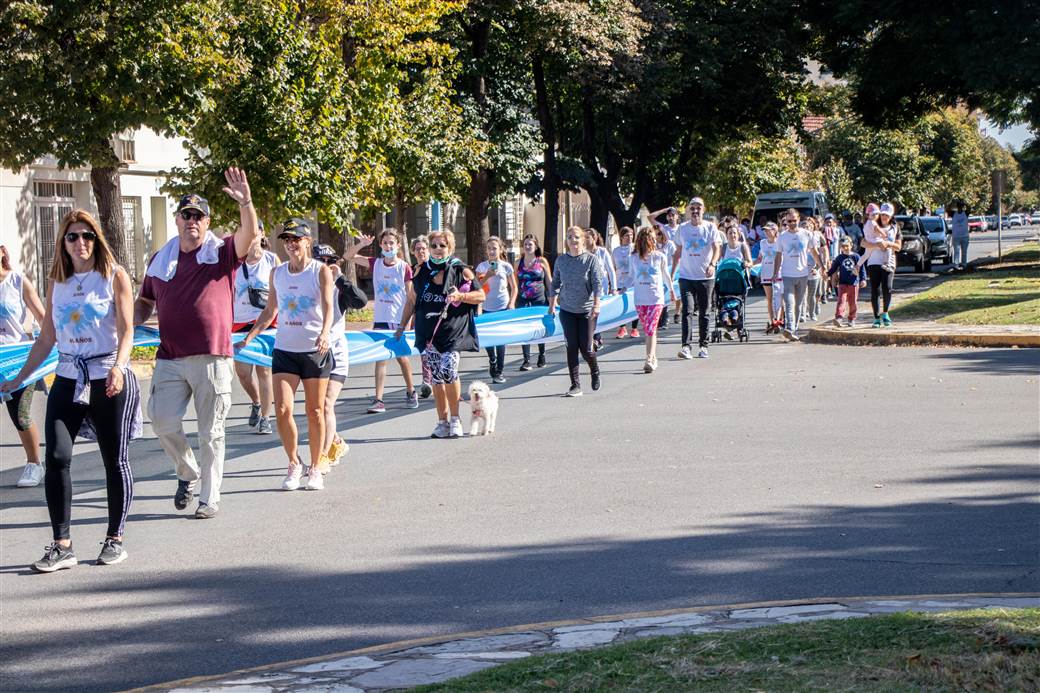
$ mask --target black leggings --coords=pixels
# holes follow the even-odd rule
[[[107,397],[105,379],[92,380],[88,406],[74,402],[75,380],[60,376],[56,378],[47,401],[45,432],[46,447],[45,492],[54,540],[70,539],[72,485],[70,470],[74,441],[88,412],[93,423],[105,469],[109,520],[107,536],[121,538],[133,495],[133,479],[128,458],[128,446],[133,416],[139,405],[138,382],[129,368],[125,376],[123,391],[113,397]]]
[[[517,302],[517,307],[521,308],[539,306],[547,306],[547,302],[520,298]],[[527,344],[523,344],[522,347],[523,361],[528,362],[530,359],[531,349],[531,345]],[[545,344],[540,342],[537,346],[539,356],[544,357],[545,351]]]
[[[592,374],[599,374],[599,369],[597,359],[591,347],[592,335],[595,330],[596,321],[587,313],[581,314],[569,312],[561,309],[559,315],[566,342],[568,368],[572,386],[580,386],[578,357],[579,351],[589,367]]]
[[[886,271],[882,265],[867,265],[866,269],[871,289],[871,302],[874,318],[876,319],[880,318],[882,312],[888,313],[891,301],[894,278],[894,272]],[[883,304],[883,311],[879,311],[879,287]]]

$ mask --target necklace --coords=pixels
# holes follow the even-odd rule
[[[76,291],[82,291],[82,283],[85,279],[93,270],[88,270],[87,272],[81,273],[74,273],[73,277],[77,284]]]

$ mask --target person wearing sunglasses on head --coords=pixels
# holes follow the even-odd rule
[[[231,340],[235,273],[254,245],[259,243],[260,231],[246,172],[233,167],[226,170],[224,192],[239,207],[239,225],[233,235],[221,240],[210,229],[210,209],[208,201],[196,193],[181,196],[176,209],[177,236],[165,244],[151,259],[135,305],[134,325],[143,324],[158,310],[160,338],[148,407],[153,429],[162,446],[175,465],[178,481],[173,504],[178,511],[186,508],[193,497],[195,485],[199,483],[199,503],[194,516],[199,519],[213,518],[218,512],[224,461],[225,419],[230,409],[233,373]],[[198,417],[199,458],[198,462],[182,426],[188,403],[193,400]]]
[[[38,572],[52,572],[78,564],[70,538],[72,486],[70,471],[74,442],[77,436],[96,438],[105,469],[108,510],[108,528],[97,563],[109,566],[124,561],[128,555],[122,544],[124,528],[133,495],[133,481],[127,449],[135,423],[140,425],[138,384],[128,362],[133,341],[131,280],[125,270],[118,266],[99,225],[87,211],[75,210],[65,217],[60,227],[47,297],[47,307],[40,334],[19,373],[0,387],[0,392],[11,393],[38,368],[56,344],[59,355],[55,380],[48,398],[45,425],[45,492],[53,533],[53,543],[46,548],[44,556],[31,566]]]
[[[289,461],[286,476],[282,484],[283,490],[292,491],[301,487],[304,465],[298,454],[298,432],[294,418],[295,395],[302,382],[304,388],[310,456],[306,490],[324,489],[323,474],[330,464],[325,456],[325,403],[333,362],[330,348],[333,319],[333,276],[328,266],[312,258],[312,231],[304,219],[294,218],[285,222],[278,237],[283,243],[289,261],[273,270],[268,304],[237,349],[244,348],[277,317],[279,326],[275,338],[272,361],[277,427]]]
[[[25,329],[26,320],[30,312],[40,326],[44,323],[45,309],[32,282],[22,274],[12,269],[6,246],[0,245],[0,345],[32,341],[33,337]],[[26,457],[26,463],[16,485],[20,488],[36,487],[43,479],[44,471],[39,454],[40,433],[31,416],[31,405],[35,386],[12,391],[6,403],[10,418],[16,429]]]

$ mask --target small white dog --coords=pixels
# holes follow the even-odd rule
[[[498,411],[498,397],[485,383],[477,381],[472,383],[469,387],[469,401],[471,408],[471,419],[470,436],[487,435],[494,433]]]

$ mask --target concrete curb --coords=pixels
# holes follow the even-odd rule
[[[268,674],[341,659],[386,655],[420,647],[427,648],[463,640],[512,635],[534,631],[551,631],[555,629],[602,625],[616,622],[704,614],[713,614],[753,609],[782,609],[795,607],[843,605],[842,608],[881,602],[904,603],[919,603],[933,602],[937,605],[954,601],[973,600],[1036,600],[1036,607],[1040,607],[1040,593],[960,593],[946,594],[816,598],[797,600],[780,600],[692,607],[656,611],[638,612],[527,624],[398,641],[352,650],[240,669],[220,674],[192,677],[128,690],[123,693],[155,693],[177,689],[208,690],[233,690],[220,684],[214,689],[196,688],[211,682],[220,682],[233,677]],[[913,606],[909,606],[903,611],[914,611]],[[229,680],[227,684],[244,683]]]
[[[813,343],[838,345],[911,346],[995,347],[1030,348],[1040,348],[1040,327],[1031,332],[932,332],[921,330],[892,331],[891,328],[877,329],[852,329],[820,326],[809,329],[806,341]]]

